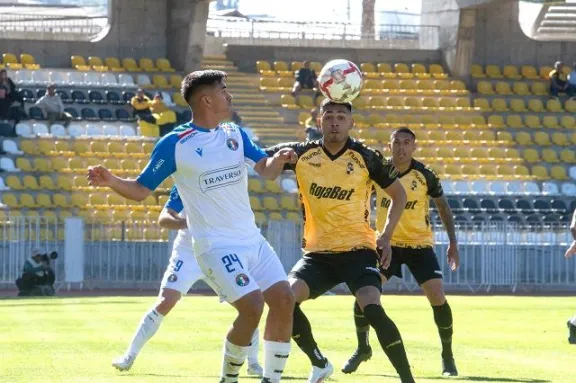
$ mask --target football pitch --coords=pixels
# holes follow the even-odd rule
[[[0,300],[0,382],[61,382],[70,383],[93,382],[173,382],[214,383],[218,381],[223,337],[234,315],[233,309],[225,304],[219,304],[216,297],[186,296],[164,321],[156,336],[147,344],[129,372],[119,373],[109,365],[113,358],[123,353],[139,320],[156,298],[148,297],[101,297]],[[455,319],[454,351],[460,375],[457,379],[440,377],[440,345],[431,310],[423,296],[396,296],[384,295],[382,300],[388,313],[400,328],[417,382],[438,382],[446,379],[452,382],[576,382],[576,347],[567,343],[566,321],[576,312],[576,298],[558,297],[449,296]],[[339,369],[354,350],[356,342],[352,314],[353,299],[349,296],[323,296],[317,300],[305,303],[302,307],[310,319],[320,348],[334,365],[336,371],[330,381],[359,383],[370,382],[400,382],[378,344],[375,334],[371,331],[371,341],[374,354],[370,361],[361,365],[355,375],[344,375]],[[283,381],[305,381],[310,367],[307,359],[294,343]],[[258,378],[246,377],[244,367],[240,381],[259,382]],[[263,356],[261,343],[260,361]]]

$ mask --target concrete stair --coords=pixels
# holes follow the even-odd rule
[[[565,4],[557,5],[542,6],[541,15],[537,21],[539,23],[536,27],[536,35],[537,39],[552,40],[576,41],[576,2],[568,0]]]

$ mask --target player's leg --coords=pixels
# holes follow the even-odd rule
[[[363,311],[358,304],[357,301],[354,301],[353,316],[356,329],[357,341],[358,342],[356,350],[342,368],[342,372],[347,373],[352,373],[356,371],[361,363],[369,360],[372,356],[372,350],[369,343],[369,333],[370,325]],[[402,248],[392,247],[392,260],[390,265],[387,270],[380,269],[382,284],[385,284],[392,276],[396,276],[402,279],[402,274],[401,267],[403,263],[403,255]]]
[[[381,279],[378,264],[377,254],[372,251],[357,251],[350,255],[354,258],[348,264],[343,267],[341,272],[348,275],[347,284],[355,296],[359,306],[371,327],[373,327],[383,350],[398,373],[402,383],[413,383],[414,381],[403,342],[399,330],[393,321],[388,317],[380,303],[381,288]]]
[[[260,288],[248,270],[248,262],[240,249],[214,249],[197,257],[198,264],[220,297],[232,305],[237,311],[237,315],[225,339],[223,350],[223,359],[220,383],[237,382],[240,369],[244,363],[248,352],[252,336],[258,325],[264,308],[264,299]]]
[[[409,254],[406,255],[406,263],[416,280],[422,288],[424,293],[431,305],[433,312],[434,320],[438,330],[442,346],[442,374],[448,376],[457,376],[458,374],[452,350],[453,323],[452,310],[446,299],[442,276],[442,272],[433,249],[431,248],[423,249],[411,249]]]
[[[568,340],[570,344],[576,344],[576,315],[574,315],[567,323],[567,324],[569,331],[569,335]]]
[[[333,372],[333,367],[326,357],[325,358],[319,349],[312,333],[311,325],[308,319],[302,310],[300,305],[308,299],[314,299],[323,294],[338,284],[334,277],[332,270],[329,264],[321,262],[313,257],[304,257],[295,265],[290,273],[289,278],[290,284],[294,293],[296,302],[294,309],[292,338],[303,352],[307,355],[313,367],[308,380],[309,383],[321,382],[331,376]]]
[[[291,289],[283,266],[275,252],[266,240],[253,249],[254,256],[250,273],[262,290],[264,299],[269,308],[266,320],[264,339],[264,361],[263,382],[279,382],[283,372],[291,350],[292,316],[294,305],[294,295]]]
[[[186,294],[193,284],[204,276],[203,275],[196,262],[192,253],[184,253],[181,251],[171,257],[170,262],[165,272],[161,285],[160,293],[156,302],[143,316],[124,355],[113,361],[112,365],[116,368],[121,371],[129,370],[143,347],[157,332],[164,318],[178,302],[183,294]]]

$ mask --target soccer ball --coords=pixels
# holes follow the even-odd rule
[[[345,103],[350,102],[358,96],[362,88],[363,82],[363,77],[361,72],[357,66],[352,62],[344,59],[338,59],[327,62],[320,72],[318,79],[318,83],[320,90],[324,96],[337,103]]]

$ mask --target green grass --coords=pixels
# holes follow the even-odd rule
[[[121,383],[144,382],[217,382],[223,337],[234,315],[233,309],[225,304],[219,304],[215,297],[194,297],[185,298],[164,321],[160,330],[144,349],[130,372],[120,374],[110,366],[111,360],[122,353],[144,311],[154,302],[154,297],[58,298],[52,299],[9,299],[0,301],[0,382],[60,382],[73,383],[92,382]],[[567,345],[566,321],[576,308],[576,302],[573,298],[493,297],[455,296],[450,298],[455,320],[454,350],[461,377],[448,379],[452,382],[576,382],[576,346]],[[332,362],[337,370],[330,381],[339,382],[398,382],[393,369],[379,347],[373,331],[371,337],[374,353],[372,360],[362,365],[356,375],[345,375],[338,371],[354,349],[356,340],[352,320],[352,298],[348,296],[325,296],[315,301],[306,303],[303,308],[311,321],[316,338],[323,352]],[[382,296],[384,305],[402,333],[417,382],[437,382],[445,379],[440,376],[439,342],[431,310],[423,296]],[[294,344],[285,375],[294,381],[305,381],[310,367],[303,353]],[[258,382],[256,378],[242,378],[241,381]]]

